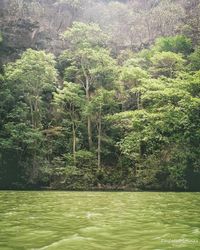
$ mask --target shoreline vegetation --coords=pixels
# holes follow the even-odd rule
[[[9,191],[13,192],[17,191],[28,192],[28,191],[33,192],[37,191],[62,192],[134,192],[145,192],[168,193],[187,193],[194,192],[199,193],[200,191],[198,190],[191,190],[177,189],[171,190],[165,189],[167,190],[151,189],[143,189],[127,187],[116,187],[108,186],[98,187],[94,187],[90,189],[72,189],[68,188],[62,189],[57,189],[49,187],[44,187],[40,186],[42,187],[30,187],[12,188],[0,189],[0,193],[2,191]]]
[[[126,188],[119,188],[119,189],[107,187],[102,188],[84,189],[54,189],[47,187],[42,187],[38,188],[34,188],[16,189],[12,189],[14,188],[8,189],[0,189],[0,192],[72,192],[79,193],[77,192],[83,193],[87,192],[96,193],[106,192],[127,193],[199,193],[200,191],[196,190],[154,190],[148,190],[140,189],[134,188],[136,189]]]
[[[69,0],[35,1],[23,0],[19,1],[5,1],[0,8],[4,19],[0,18],[0,189],[11,189],[66,190],[119,191],[200,191],[200,37],[199,24],[200,2],[195,0],[189,1],[154,0],[144,1],[134,0],[123,3],[119,1],[83,0],[73,1]]]

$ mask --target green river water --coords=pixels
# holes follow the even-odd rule
[[[166,193],[140,192],[136,193],[126,192],[26,192],[2,191],[0,194],[0,250],[135,250],[152,249],[156,250],[167,249],[183,249],[187,250],[194,249],[200,250],[200,193]]]

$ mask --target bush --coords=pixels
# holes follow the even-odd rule
[[[93,187],[93,182],[94,178],[92,172],[90,171],[83,171],[83,169],[80,169],[74,166],[67,166],[69,167],[61,168],[56,168],[54,169],[52,178],[53,180],[51,184],[51,188],[55,189],[72,190],[84,190],[91,189],[92,185]]]
[[[185,55],[187,55],[191,53],[192,51],[192,43],[191,39],[186,37],[182,35],[179,35],[171,37],[166,37],[158,38],[153,49],[156,51],[163,52],[163,51],[168,52],[181,53]]]

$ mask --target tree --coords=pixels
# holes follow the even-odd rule
[[[125,105],[126,109],[130,109],[134,108],[139,109],[141,108],[141,89],[140,91],[141,84],[144,79],[148,78],[148,74],[146,71],[139,67],[137,67],[130,65],[126,66],[126,63],[125,66],[121,68],[121,71],[119,79],[123,87],[124,88],[126,101],[125,100],[124,107]]]
[[[177,72],[183,70],[184,65],[185,61],[182,57],[182,55],[171,52],[159,52],[161,53],[156,53],[151,59],[153,65],[152,68],[150,68],[151,73],[156,77],[163,76],[172,78],[176,76]]]
[[[197,47],[193,53],[189,56],[190,65],[189,65],[192,70],[196,71],[200,70],[200,47]]]
[[[117,72],[116,62],[111,58],[108,51],[104,49],[100,48],[98,50],[90,48],[86,48],[81,50],[77,50],[76,52],[71,54],[71,66],[65,69],[65,79],[73,81],[80,84],[83,88],[85,92],[85,95],[88,105],[95,94],[96,89],[103,87],[107,89],[112,88],[114,83]],[[89,148],[92,149],[92,137],[91,118],[88,113],[88,138]]]
[[[102,128],[103,118],[106,114],[111,113],[112,109],[116,108],[115,93],[114,91],[109,91],[102,88],[103,89],[98,89],[94,97],[89,104],[88,108],[88,112],[91,114],[92,114],[94,120],[96,120],[97,132],[97,162],[98,170],[101,170],[101,154],[102,132]]]
[[[181,53],[184,55],[189,55],[192,51],[192,43],[191,39],[186,37],[182,35],[178,35],[176,36],[164,37],[158,38],[155,42],[155,46],[154,44],[153,50],[160,52],[164,52],[162,51],[168,52]]]
[[[72,151],[74,163],[74,167],[76,164],[76,145],[77,137],[76,132],[81,121],[81,113],[83,110],[84,104],[83,93],[81,90],[79,85],[73,83],[69,83],[65,82],[63,88],[61,89],[57,89],[57,91],[54,95],[54,99],[56,104],[64,111],[63,117],[67,117],[70,120],[72,128]]]
[[[106,37],[97,25],[91,24],[88,25],[80,23],[75,23],[72,28],[65,32],[65,38],[70,40],[72,45],[71,50],[66,51],[64,55],[61,57],[62,61],[64,60],[68,62],[68,66],[65,70],[65,79],[72,82],[79,83],[83,88],[85,92],[86,99],[88,103],[91,101],[92,97],[95,93],[96,89],[103,87],[108,89],[113,87],[114,82],[117,74],[117,68],[115,60],[110,56],[110,52],[102,47]],[[90,150],[92,147],[92,131],[91,118],[88,113],[87,123],[88,135],[88,142]]]
[[[104,47],[106,44],[109,37],[103,32],[98,24],[93,23],[87,24],[80,22],[73,22],[73,24],[71,28],[69,28],[64,32],[63,37],[68,43],[71,50],[76,50],[82,48],[87,48]]]
[[[42,115],[43,95],[45,91],[51,91],[54,89],[56,81],[57,73],[54,67],[55,65],[54,56],[51,54],[47,54],[42,51],[36,51],[29,49],[23,53],[22,57],[15,62],[8,64],[5,70],[6,74],[5,73],[6,80],[11,86],[14,82],[16,87],[14,91],[18,98],[20,98],[29,106],[30,112],[31,123],[34,128],[39,128],[41,125]]]

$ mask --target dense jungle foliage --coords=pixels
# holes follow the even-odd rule
[[[198,1],[164,1],[160,0],[142,1],[80,1],[52,1],[45,6],[45,1],[4,1],[4,20],[1,24],[0,49],[2,62],[0,78],[0,187],[5,189],[10,188],[44,188],[74,190],[112,189],[133,190],[200,190],[200,37],[200,5]],[[31,30],[31,44],[27,38],[30,34],[24,31],[24,26],[33,22],[38,28]],[[52,41],[45,36],[40,38],[46,29],[52,36]],[[34,41],[36,33],[43,42],[42,46]],[[12,22],[21,22],[21,26],[14,30]],[[24,40],[28,41],[28,45],[19,46]],[[41,23],[40,32],[35,20]],[[59,38],[55,38],[55,31],[59,34]],[[51,12],[48,23],[46,17]],[[37,12],[41,4],[41,13]],[[11,33],[14,40],[10,39]]]

